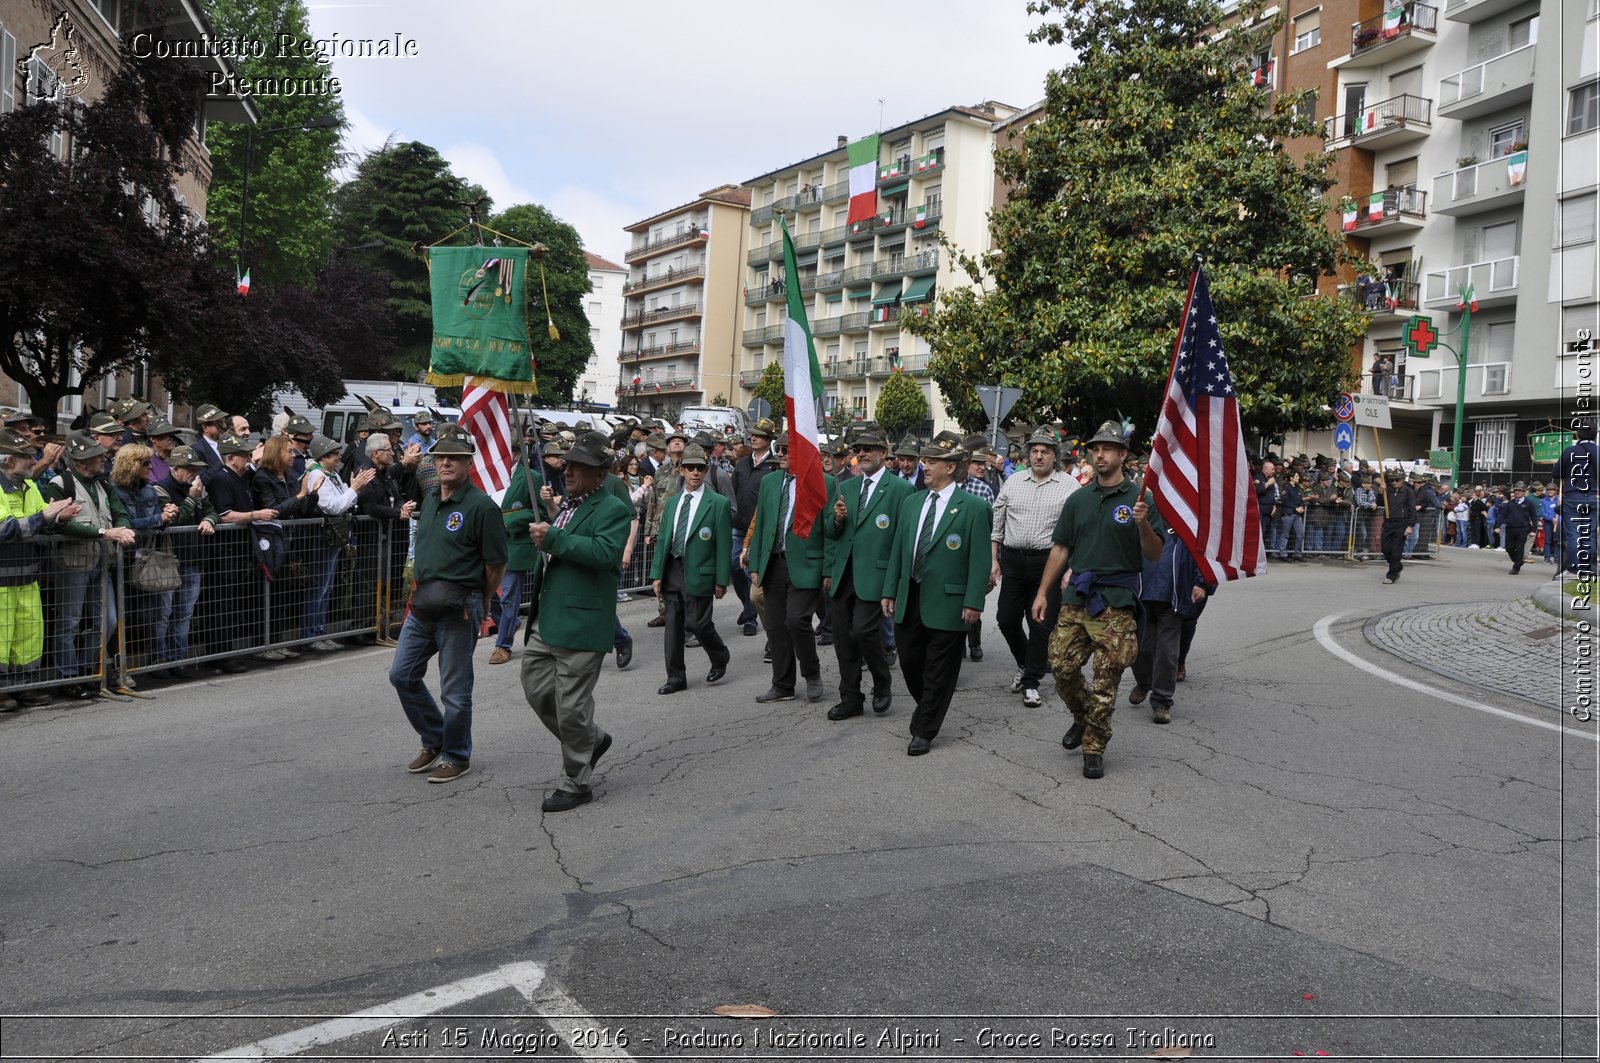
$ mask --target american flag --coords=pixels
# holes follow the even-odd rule
[[[462,393],[461,422],[471,434],[477,453],[471,469],[472,482],[499,503],[509,485],[516,466],[515,448],[512,441],[512,424],[506,394],[480,385],[477,378],[469,377],[464,383]]]
[[[1239,418],[1238,403],[1204,273],[1197,264],[1191,284],[1150,460],[1147,481],[1161,515],[1186,543],[1207,581],[1218,583],[1265,573],[1265,553],[1255,493],[1252,485]]]

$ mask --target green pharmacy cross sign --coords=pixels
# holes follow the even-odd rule
[[[1432,326],[1431,319],[1418,313],[1409,319],[1402,333],[1404,345],[1408,348],[1409,357],[1428,357],[1433,349],[1439,344],[1440,335]]]

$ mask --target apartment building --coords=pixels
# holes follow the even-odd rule
[[[993,125],[1018,109],[987,101],[974,107],[954,107],[880,133],[876,173],[877,215],[849,225],[848,137],[840,137],[832,149],[743,182],[751,197],[744,277],[739,384],[746,403],[768,362],[781,359],[786,284],[779,216],[786,218],[794,242],[799,283],[822,371],[825,408],[848,407],[856,421],[871,419],[884,382],[895,372],[908,373],[922,388],[932,415],[913,431],[922,436],[954,425],[927,370],[932,353],[927,342],[900,328],[903,313],[929,314],[939,290],[964,281],[939,249],[940,233],[962,248],[988,248],[987,216],[994,200]]]
[[[1391,397],[1396,428],[1383,439],[1384,456],[1417,458],[1453,439],[1458,370],[1448,350],[1408,362],[1400,333],[1413,314],[1426,315],[1451,347],[1460,344],[1463,291],[1474,300],[1465,382],[1462,471],[1467,478],[1502,478],[1535,470],[1527,436],[1559,418],[1577,393],[1580,329],[1596,330],[1596,194],[1600,154],[1600,49],[1595,0],[1453,0],[1316,4],[1288,8],[1284,33],[1255,63],[1272,89],[1318,88],[1325,146],[1338,154],[1334,221],[1381,274],[1373,279],[1346,277],[1338,292],[1373,313],[1369,336],[1354,354],[1365,392],[1380,386],[1369,370],[1381,355],[1394,360],[1398,382]],[[1333,451],[1326,433],[1311,433],[1289,447]],[[1357,455],[1373,458],[1374,448],[1358,435]]]
[[[622,347],[621,320],[625,303],[623,289],[628,276],[628,268],[585,250],[591,289],[586,301],[586,310],[593,352],[575,388],[573,398],[578,401],[610,404],[616,398],[620,369],[614,359]]]
[[[701,194],[697,199],[626,227],[634,240],[625,257],[629,276],[623,286],[622,340],[617,359],[621,370],[616,394],[619,408],[625,412],[672,418],[682,406],[710,402],[718,397],[741,404],[737,386],[739,297],[751,193],[737,186],[723,185]]]
[[[139,26],[135,0],[59,0],[53,3],[11,3],[0,9],[0,114],[25,106],[69,106],[91,102],[101,96],[121,64],[120,35]],[[259,116],[253,101],[230,92],[204,101],[191,138],[182,146],[176,187],[181,200],[196,219],[204,219],[213,163],[206,145],[206,128],[210,122],[256,122]],[[156,378],[148,378],[141,366],[130,373],[86,384],[84,397],[69,397],[61,414],[66,421],[80,412],[85,401],[103,409],[114,396],[139,393],[172,416],[179,411]],[[195,0],[180,0],[166,9],[163,31],[171,40],[195,41],[215,34]],[[233,69],[226,59],[204,56],[171,61],[187,62],[231,85]],[[23,408],[30,404],[26,394],[16,382],[0,374],[0,405]],[[49,145],[58,158],[67,159],[73,150],[69,135],[59,132]]]

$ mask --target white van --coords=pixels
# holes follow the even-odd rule
[[[698,429],[708,429],[719,435],[730,435],[747,439],[750,426],[748,417],[744,410],[732,407],[706,406],[685,406],[680,412],[680,420],[686,431],[692,433]]]

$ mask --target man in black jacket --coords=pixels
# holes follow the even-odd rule
[[[1538,509],[1527,497],[1525,482],[1518,482],[1512,486],[1511,499],[1499,507],[1497,524],[1504,529],[1505,549],[1512,562],[1511,575],[1519,574],[1523,564],[1526,545],[1530,534],[1539,521]]]
[[[742,606],[739,623],[745,636],[754,636],[757,631],[758,615],[750,591],[749,572],[738,564],[745,538],[756,513],[759,484],[763,478],[778,468],[778,461],[771,449],[771,444],[777,433],[772,420],[763,417],[751,430],[752,452],[738,462],[733,471],[733,502],[732,525],[733,577],[734,587]]]
[[[1417,507],[1414,493],[1405,480],[1405,473],[1397,467],[1386,471],[1385,506],[1381,532],[1381,552],[1389,565],[1383,584],[1395,584],[1400,577],[1406,537],[1410,534],[1417,521]]]

